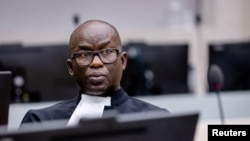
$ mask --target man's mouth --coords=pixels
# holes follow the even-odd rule
[[[105,76],[101,75],[93,75],[89,77],[89,81],[92,83],[97,84],[103,82],[105,78]]]

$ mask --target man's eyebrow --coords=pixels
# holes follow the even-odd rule
[[[77,45],[79,49],[90,50],[91,50],[91,46],[86,44],[79,44]]]
[[[99,45],[100,46],[106,46],[112,42],[109,40],[104,40],[106,41],[102,41]]]

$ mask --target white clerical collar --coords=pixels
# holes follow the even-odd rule
[[[111,102],[110,104],[110,100],[111,98],[110,97],[106,97],[96,96],[83,94],[81,96],[81,100],[84,100],[85,102],[92,103],[103,103],[107,106],[110,106]]]
[[[68,126],[73,125],[77,125],[80,119],[83,118],[98,118],[102,117],[105,105],[106,106],[111,106],[111,97],[105,97],[95,96],[83,94],[81,95],[81,99],[75,110],[72,115],[70,119],[69,118]]]

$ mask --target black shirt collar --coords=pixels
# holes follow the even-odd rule
[[[112,106],[116,106],[120,105],[128,100],[129,97],[127,93],[121,88],[119,89],[113,93],[112,92],[111,99],[111,104]]]

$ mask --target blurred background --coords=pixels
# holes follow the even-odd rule
[[[74,81],[67,73],[66,64],[68,43],[71,32],[81,23],[90,19],[98,19],[106,21],[118,28],[123,44],[123,49],[128,52],[128,65],[124,73],[122,85],[131,95],[168,109],[173,112],[201,111],[201,129],[197,138],[207,136],[202,125],[219,122],[219,112],[216,95],[208,85],[207,78],[208,67],[215,63],[220,67],[224,76],[223,86],[220,93],[222,97],[223,111],[228,123],[249,123],[250,111],[246,108],[250,106],[250,0],[244,0],[127,0],[76,0],[72,1],[64,0],[21,0],[0,0],[0,70],[11,70],[13,74],[13,79],[10,112],[11,127],[16,127],[20,120],[13,116],[15,112],[20,111],[24,114],[30,108],[38,108],[52,104],[57,101],[77,96],[78,88]]]

